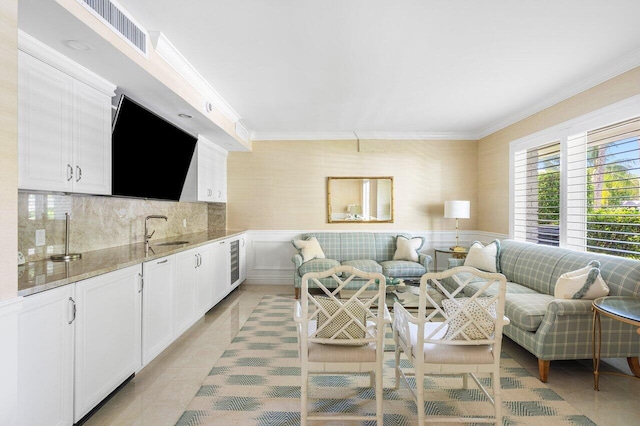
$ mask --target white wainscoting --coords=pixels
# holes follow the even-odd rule
[[[17,383],[18,361],[18,313],[22,306],[22,297],[0,302],[0,376],[3,380],[0,380],[0,425],[13,425],[17,424],[17,408],[18,404],[17,397],[18,381]]]
[[[293,284],[294,265],[291,259],[297,253],[291,242],[303,233],[322,232],[334,232],[325,230],[320,231],[308,230],[247,230],[246,283],[252,285]],[[414,236],[421,236],[425,238],[425,244],[421,251],[434,257],[434,247],[450,247],[455,245],[455,231],[406,231],[388,230],[372,231],[368,230],[362,232],[381,232],[410,234]],[[495,239],[505,239],[507,235],[476,231],[460,231],[460,245],[468,246],[475,240],[487,243]],[[445,265],[444,258],[439,257],[438,261]],[[340,231],[335,232],[359,232],[358,230]]]

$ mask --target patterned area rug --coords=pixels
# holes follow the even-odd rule
[[[290,297],[274,295],[264,297],[223,355],[213,367],[197,393],[179,420],[176,426],[197,425],[230,425],[291,426],[300,424],[300,371],[295,327],[292,318],[294,300]],[[501,361],[504,425],[596,425],[591,420],[578,412],[551,389],[534,377],[503,352]],[[371,413],[375,411],[374,391],[368,387],[369,375],[353,376],[330,375],[313,377],[310,387],[310,403],[316,411]],[[429,413],[445,415],[490,415],[492,410],[490,405],[472,384],[470,389],[461,389],[461,379],[443,377],[429,380],[426,406]],[[386,346],[384,420],[385,425],[416,425],[416,407],[410,391],[403,387],[393,390],[393,340]],[[309,422],[313,424],[345,424],[337,422]],[[368,421],[361,424],[376,424]]]

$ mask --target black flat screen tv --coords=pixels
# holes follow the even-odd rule
[[[123,94],[119,101],[112,129],[112,195],[117,196],[179,201],[197,141],[196,137],[182,130]]]

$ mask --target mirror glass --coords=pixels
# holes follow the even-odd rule
[[[393,177],[327,177],[328,223],[379,222],[393,222]]]

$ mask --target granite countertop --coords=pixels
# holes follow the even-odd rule
[[[238,230],[221,230],[181,235],[171,238],[154,241],[152,238],[148,252],[143,242],[82,253],[81,259],[67,262],[54,262],[49,259],[26,263],[18,267],[18,296],[27,296],[96,276],[197,247],[205,244],[232,237],[245,232]],[[176,241],[188,241],[188,244],[159,246],[158,243]]]

